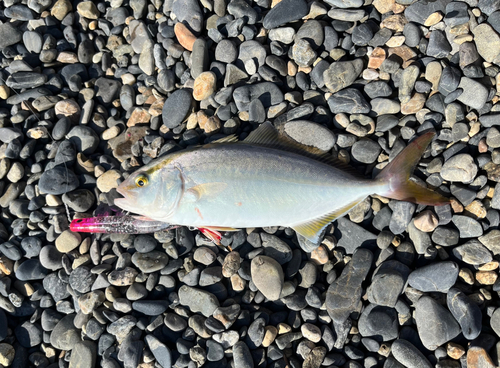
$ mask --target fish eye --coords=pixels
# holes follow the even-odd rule
[[[147,176],[143,175],[141,175],[137,177],[135,181],[137,187],[143,187],[147,185],[148,184],[148,180]]]

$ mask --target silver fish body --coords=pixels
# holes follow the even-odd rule
[[[185,183],[184,190],[176,210],[170,218],[163,219],[171,223],[201,227],[208,226],[242,228],[247,227],[285,226],[290,227],[309,221],[331,212],[333,208],[339,208],[374,193],[381,193],[387,190],[387,184],[373,181],[359,179],[331,166],[313,159],[289,152],[247,144],[215,144],[207,148],[186,153],[177,160],[177,164]],[[209,185],[208,193],[199,195],[190,190],[200,185]]]
[[[150,163],[129,176],[116,190],[125,197],[114,200],[115,204],[125,210],[140,214],[152,219],[178,225],[217,229],[281,226],[291,227],[309,240],[316,242],[324,228],[332,221],[348,212],[369,195],[375,194],[427,204],[448,204],[447,199],[408,180],[411,172],[433,136],[431,132],[416,139],[373,180],[367,180],[336,166],[331,156],[325,155],[316,156],[281,138],[271,124],[265,123],[254,132],[242,143],[215,143],[167,155]]]

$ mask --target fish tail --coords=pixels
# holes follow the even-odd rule
[[[444,205],[450,203],[449,199],[410,180],[411,175],[419,160],[427,147],[434,137],[435,133],[429,132],[414,140],[400,153],[377,175],[376,180],[380,180],[389,184],[389,191],[379,194],[389,198],[427,205]]]

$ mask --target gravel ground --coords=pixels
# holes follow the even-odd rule
[[[69,0],[4,0],[0,2],[0,208],[0,367],[143,368],[166,367],[289,367],[408,368],[447,367],[488,368],[500,365],[499,255],[500,251],[500,30],[500,2],[496,0],[435,1],[391,0],[230,0],[113,0],[109,2]],[[222,242],[231,252],[214,245],[196,231],[185,228],[147,235],[88,235],[70,232],[66,206],[72,219],[113,213],[117,185],[137,168],[164,154],[234,134],[242,139],[267,119],[289,138],[317,148],[351,164],[362,174],[372,178],[416,136],[431,129],[438,133],[416,169],[415,179],[453,199],[449,206],[427,207],[373,196],[328,228],[320,245],[307,243],[288,228],[250,229],[224,235]]]

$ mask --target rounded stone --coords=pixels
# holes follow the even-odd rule
[[[284,274],[281,265],[275,260],[267,256],[256,256],[251,263],[251,271],[252,281],[260,292],[269,300],[278,300],[280,297],[284,282]]]
[[[197,101],[201,101],[211,96],[215,92],[216,86],[216,81],[217,79],[215,73],[208,71],[200,74],[196,78],[194,82],[193,93],[193,98]]]
[[[67,253],[77,248],[80,244],[82,240],[81,235],[68,229],[61,233],[57,238],[55,242],[56,247],[59,252],[63,253]]]
[[[469,183],[473,181],[478,172],[478,168],[471,155],[467,154],[459,154],[452,157],[444,163],[442,168],[440,174],[443,179],[448,181],[455,182]]]
[[[179,89],[172,93],[167,99],[163,107],[162,114],[163,124],[167,127],[171,129],[175,128],[185,120],[187,116],[191,109],[192,98],[191,93],[184,89]]]

